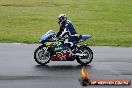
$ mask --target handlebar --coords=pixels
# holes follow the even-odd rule
[[[58,40],[63,41],[69,37],[58,37]]]

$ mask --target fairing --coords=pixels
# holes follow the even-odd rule
[[[49,31],[40,38],[39,42],[46,45],[50,50],[50,51],[52,54],[52,59],[50,60],[55,61],[73,61],[76,59],[71,56],[71,49],[67,47],[58,40],[54,41],[50,41],[49,38],[51,35],[56,35],[56,32],[55,32],[51,30]],[[85,41],[87,39],[91,38],[91,35],[83,35],[79,37],[79,41]]]
[[[42,35],[39,41],[39,42],[43,44],[43,43],[47,42],[51,42],[48,40],[51,35],[56,35],[56,34],[54,31],[50,30],[49,30],[46,34]]]
[[[91,38],[93,36],[89,35],[83,35],[79,37],[80,42],[81,41],[85,41],[87,39]]]

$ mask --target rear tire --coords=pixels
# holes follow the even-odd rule
[[[90,64],[93,58],[93,53],[91,49],[87,46],[80,46],[80,50],[81,52],[79,53],[84,53],[88,56],[80,57],[79,57],[76,59],[78,63],[80,63],[81,65],[85,65],[84,66],[89,64],[89,62]],[[82,61],[85,60],[87,61]]]
[[[43,45],[39,46],[35,51],[34,54],[34,58],[37,63],[41,65],[44,65],[50,62],[51,58],[51,54],[48,49],[45,45]]]

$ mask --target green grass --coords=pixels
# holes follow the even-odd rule
[[[0,0],[0,41],[3,42],[17,42],[34,43],[38,42],[40,36],[47,31],[52,28],[56,31],[58,31],[59,27],[57,21],[57,16],[61,13],[65,13],[69,19],[73,22],[75,28],[79,34],[89,34],[93,36],[90,40],[85,41],[85,43],[87,43],[91,45],[96,45],[117,46],[132,46],[132,0]]]

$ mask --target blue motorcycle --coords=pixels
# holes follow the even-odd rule
[[[51,61],[74,61],[76,59],[78,63],[80,63],[82,65],[86,65],[90,63],[92,61],[93,57],[93,53],[91,49],[86,45],[88,44],[82,45],[78,45],[77,43],[84,41],[87,39],[91,38],[91,36],[89,35],[81,35],[80,34],[79,39],[76,43],[75,41],[74,44],[73,48],[71,48],[64,44],[65,39],[68,39],[65,37],[60,38],[56,37],[56,32],[55,32],[51,30],[49,31],[45,34],[42,36],[41,37],[39,41],[42,45],[41,45],[35,50],[34,54],[34,58],[37,63],[41,65],[44,65],[50,62]]]

